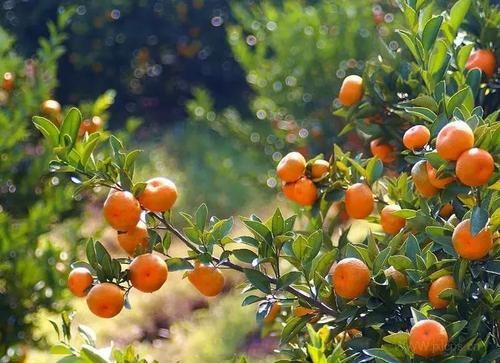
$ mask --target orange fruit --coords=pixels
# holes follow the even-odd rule
[[[88,289],[93,283],[93,278],[89,270],[83,267],[77,267],[70,272],[68,278],[68,282],[67,280],[69,290],[71,291],[73,295],[79,297],[83,297],[87,295]]]
[[[444,308],[448,306],[450,302],[439,297],[440,293],[447,289],[456,289],[457,287],[455,282],[453,276],[449,275],[445,275],[440,277],[433,282],[430,286],[428,293],[428,298],[430,303],[434,308],[439,309]]]
[[[436,188],[440,189],[444,189],[448,184],[452,183],[455,179],[453,176],[443,177],[437,177],[437,170],[433,168],[431,164],[427,161],[426,166],[427,172],[430,184]]]
[[[392,214],[393,212],[401,210],[400,206],[396,205],[387,205],[381,210],[380,215],[380,223],[384,232],[388,234],[397,234],[406,224],[406,219],[397,216]]]
[[[131,193],[127,191],[119,191],[111,189],[105,202],[104,203],[103,210],[104,216],[108,223],[115,229],[121,231],[127,231],[136,227],[140,219],[141,211],[139,203]]]
[[[310,323],[314,323],[318,321],[319,321],[320,317],[321,317],[318,311],[311,308],[309,308],[301,306],[296,306],[293,310],[293,315],[297,317],[302,317],[308,315],[312,315],[311,319],[309,321]]]
[[[43,102],[41,106],[41,110],[42,114],[55,123],[58,124],[60,123],[61,111],[61,106],[58,101],[52,100],[47,100]]]
[[[78,135],[81,137],[85,135],[85,133],[91,134],[98,131],[102,128],[102,124],[103,124],[102,120],[99,116],[95,116],[91,118],[93,119],[87,119],[83,120],[80,126]]]
[[[143,292],[153,292],[161,288],[167,279],[168,275],[168,271],[167,264],[158,256],[151,253],[140,255],[134,258],[129,267],[129,278],[132,285],[137,289]]]
[[[306,177],[303,177],[294,183],[293,200],[297,203],[303,206],[309,206],[314,204],[317,199],[317,189],[315,185],[311,180]]]
[[[282,185],[282,191],[283,193],[287,198],[288,199],[293,201],[294,199],[294,195],[295,183],[287,183],[283,182]]]
[[[141,245],[143,250],[148,247],[148,238],[149,238],[146,224],[140,220],[137,225],[131,229],[127,231],[117,231],[117,238],[118,242],[124,251],[125,250],[131,257]]]
[[[220,270],[214,267],[202,265],[198,262],[195,265],[194,269],[188,272],[187,276],[189,280],[201,294],[208,297],[212,297],[218,295],[223,289],[225,280],[223,275]]]
[[[138,197],[140,204],[146,209],[153,212],[164,212],[170,210],[174,204],[177,198],[177,190],[175,184],[169,179],[162,177],[155,177],[147,181],[146,187]]]
[[[446,218],[450,217],[453,212],[453,207],[451,203],[448,203],[444,205],[440,208],[439,214],[442,218]]]
[[[415,354],[421,357],[428,358],[441,355],[445,350],[448,343],[448,335],[446,330],[443,325],[436,321],[428,319],[417,322],[410,330],[409,342],[410,350]]]
[[[469,58],[465,66],[466,69],[473,69],[478,68],[484,73],[487,78],[491,78],[495,72],[497,67],[496,64],[496,57],[494,52],[490,50],[486,49],[478,49],[470,54]]]
[[[404,288],[408,286],[408,282],[407,278],[404,274],[397,270],[392,266],[390,266],[390,267],[384,270],[384,273],[387,278],[391,278],[396,284],[399,288]]]
[[[124,305],[124,291],[117,285],[109,282],[105,282],[96,285],[91,288],[86,298],[87,304],[91,312],[97,316],[104,318],[110,318],[116,316],[122,309]]]
[[[14,75],[10,72],[5,72],[3,76],[2,88],[6,91],[10,91],[13,89],[14,85]]]
[[[283,181],[288,183],[296,181],[302,177],[305,171],[306,161],[304,157],[301,153],[295,151],[289,153],[281,159],[276,168],[277,176]]]
[[[428,128],[422,125],[415,125],[410,128],[404,133],[403,138],[403,143],[406,148],[412,150],[422,149],[430,140],[430,132]]]
[[[347,188],[345,195],[345,203],[346,211],[350,218],[361,219],[368,217],[372,211],[374,206],[374,197],[372,192],[368,185],[361,183],[355,183]]]
[[[311,175],[312,179],[320,179],[327,175],[329,173],[330,169],[330,165],[328,161],[319,159],[314,161],[311,167]]]
[[[363,80],[360,76],[356,75],[349,75],[344,79],[340,89],[339,96],[339,100],[342,105],[348,107],[353,105],[357,103],[362,99],[364,91],[363,88]]]
[[[477,260],[487,256],[493,245],[493,232],[487,227],[482,230],[476,235],[472,236],[470,228],[471,228],[470,219],[466,219],[456,226],[452,235],[452,243],[455,250],[460,257],[472,260]]]
[[[280,304],[276,302],[272,304],[270,309],[269,309],[268,313],[264,319],[262,320],[266,323],[269,324],[273,322],[277,317],[281,311],[281,304]]]
[[[332,283],[335,293],[339,296],[345,299],[354,299],[364,294],[368,287],[371,278],[371,274],[368,268],[364,262],[356,258],[345,258],[338,262],[338,263],[333,270],[332,277]]]
[[[395,150],[393,146],[389,144],[385,143],[380,138],[378,139],[372,140],[370,144],[370,148],[372,155],[377,156],[382,162],[386,163],[390,163],[394,161],[395,159],[394,152]]]
[[[436,151],[444,160],[457,160],[463,152],[473,147],[474,143],[474,135],[472,130],[466,122],[462,121],[452,121],[443,127],[438,133],[436,141]]]
[[[480,186],[486,184],[492,175],[494,170],[494,161],[492,155],[487,151],[477,148],[471,148],[461,154],[457,161],[455,171],[460,182],[468,186]]]
[[[430,179],[428,174],[425,160],[421,160],[412,167],[411,172],[412,179],[416,189],[421,196],[428,198],[433,196],[439,192],[439,189],[430,183]]]

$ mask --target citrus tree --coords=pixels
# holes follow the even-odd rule
[[[52,169],[77,175],[78,192],[97,186],[110,188],[103,206],[103,217],[117,232],[117,239],[128,258],[112,258],[101,243],[91,238],[86,243],[87,261],[75,261],[67,282],[75,296],[85,296],[90,311],[102,318],[113,318],[129,305],[128,294],[132,288],[149,294],[164,285],[170,273],[184,269],[187,279],[203,296],[214,297],[224,288],[224,269],[240,271],[247,279],[242,305],[256,304],[256,317],[268,330],[280,332],[282,361],[342,362],[491,362],[500,358],[499,305],[500,248],[498,243],[499,211],[499,175],[496,160],[500,147],[499,111],[490,109],[485,101],[493,91],[497,74],[495,45],[487,36],[498,28],[499,9],[483,1],[458,0],[449,11],[435,14],[432,1],[401,1],[406,27],[398,31],[403,44],[395,51],[385,48],[363,75],[346,77],[338,93],[348,125],[345,133],[354,128],[371,137],[391,137],[390,152],[369,157],[334,146],[327,161],[320,155],[307,161],[302,154],[293,151],[281,159],[276,170],[284,195],[300,207],[300,216],[286,216],[278,209],[265,220],[255,215],[240,219],[249,232],[237,237],[230,234],[234,221],[211,216],[203,204],[191,214],[181,212],[186,222],[181,228],[171,222],[172,208],[179,192],[174,182],[163,176],[143,181],[134,179],[134,166],[139,150],[127,150],[119,138],[95,133],[77,137],[82,117],[74,107],[65,116],[60,127],[43,117],[34,117],[35,126],[45,135],[47,146],[53,149],[56,157],[50,164]],[[349,225],[352,220],[368,220],[369,231],[363,239],[354,241]],[[172,256],[170,248],[173,238],[185,244],[189,251],[186,256]],[[466,13],[478,16],[479,32],[467,32]],[[345,213],[345,223],[336,223],[335,213]],[[371,148],[378,151],[384,143],[382,139]],[[64,351],[77,358],[79,351]],[[365,116],[378,116],[365,123]]]

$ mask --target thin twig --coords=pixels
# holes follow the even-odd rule
[[[317,300],[303,292],[289,285],[285,290],[300,299],[306,302],[310,305],[318,309],[322,314],[333,316],[337,315],[337,311],[322,302]],[[187,246],[192,250],[198,253],[202,253],[202,251],[177,229],[164,218],[156,214],[151,214],[154,218],[163,223],[167,230],[168,230],[183,242]],[[244,268],[241,266],[233,263],[228,260],[221,261],[219,258],[212,256],[212,259],[219,264],[237,271],[244,273]],[[268,275],[264,275],[270,284],[276,285],[278,280]]]

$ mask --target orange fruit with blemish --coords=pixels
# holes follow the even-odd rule
[[[448,343],[448,335],[446,330],[443,325],[436,321],[427,319],[418,321],[410,330],[409,341],[410,350],[416,355],[421,357],[428,358],[439,356],[445,351]]]
[[[368,185],[361,183],[355,183],[347,188],[345,195],[345,203],[346,211],[350,218],[361,219],[365,218],[369,216],[373,210],[374,204],[374,197],[372,192]]]
[[[127,191],[118,191],[112,188],[104,204],[103,209],[104,216],[108,223],[115,229],[121,231],[127,231],[136,227],[140,219],[141,211],[140,204],[133,195],[133,194]]]
[[[364,91],[363,86],[363,80],[360,76],[354,75],[349,75],[344,79],[340,89],[339,96],[339,100],[342,105],[349,107],[357,103],[362,99]]]
[[[161,288],[167,279],[168,275],[168,271],[167,264],[159,256],[152,253],[148,253],[146,254],[140,255],[134,258],[129,267],[129,274],[128,276],[131,283],[135,288],[143,292],[153,292]]]
[[[144,209],[154,212],[164,212],[170,210],[176,201],[178,195],[176,185],[169,179],[162,177],[156,177],[146,181],[146,187],[138,196],[138,200]]]
[[[408,287],[408,282],[407,278],[404,274],[397,270],[392,266],[391,266],[383,271],[386,277],[392,279],[400,289],[407,287]]]
[[[470,219],[466,219],[456,226],[452,235],[452,243],[455,250],[460,257],[470,260],[477,260],[487,256],[493,245],[493,233],[487,226],[474,236],[471,234],[471,223]]]
[[[110,318],[116,316],[122,309],[124,305],[124,291],[117,285],[109,282],[105,282],[96,285],[91,288],[87,296],[86,301],[89,308],[92,313],[99,317],[106,318]]]
[[[436,151],[444,160],[457,160],[462,153],[474,146],[474,135],[472,130],[466,122],[462,121],[452,121],[444,126],[439,132],[436,139]]]
[[[69,289],[73,295],[79,297],[83,297],[87,295],[88,290],[91,286],[93,282],[93,277],[88,269],[83,267],[77,267],[70,272],[68,278],[67,284]]]
[[[345,299],[354,299],[364,294],[369,286],[371,274],[368,268],[364,262],[356,258],[345,258],[340,260],[333,270],[332,277],[332,283],[335,293],[339,296]]]

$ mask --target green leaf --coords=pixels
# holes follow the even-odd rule
[[[298,259],[302,261],[304,259],[306,252],[308,248],[308,242],[304,236],[300,235],[293,241],[292,246],[292,251],[295,257]]]
[[[95,363],[110,363],[111,361],[105,358],[101,355],[97,349],[89,345],[83,345],[80,351],[80,355],[84,358],[88,359],[90,362]]]
[[[33,122],[35,126],[44,136],[49,142],[52,147],[58,146],[59,140],[59,129],[49,120],[43,117],[37,116],[33,116]]]
[[[434,122],[437,117],[437,116],[434,112],[427,108],[421,107],[406,107],[405,110],[407,112],[418,117],[419,118],[426,120],[430,122]]]
[[[245,269],[247,268],[243,269],[246,277],[251,284],[258,289],[267,294],[271,293],[271,289],[269,281],[267,277],[261,272],[255,269]]]
[[[473,106],[473,102],[474,102],[471,90],[468,86],[463,88],[450,97],[446,105],[447,114],[451,117],[453,115],[453,111],[457,108],[463,105],[469,110],[472,110]]]
[[[289,286],[297,281],[302,275],[302,273],[298,271],[290,271],[279,278],[277,282],[277,288],[280,289],[285,289]]]
[[[417,62],[417,63],[421,64],[421,60],[415,44],[412,38],[412,34],[408,32],[403,30],[397,30],[397,32],[400,36],[407,47]]]
[[[98,269],[98,264],[94,245],[94,241],[91,237],[87,240],[86,247],[86,256],[89,263],[94,269]]]
[[[375,157],[369,160],[367,164],[366,169],[367,183],[372,184],[382,176],[383,172],[383,164],[381,160]]]
[[[402,346],[407,346],[409,343],[409,333],[405,332],[396,332],[398,333],[393,333],[384,337],[383,338],[384,341],[390,344]]]
[[[385,350],[381,348],[372,348],[370,349],[364,349],[363,352],[364,353],[369,356],[372,357],[376,358],[382,361],[382,362],[393,363],[399,363],[400,361],[394,356]]]
[[[277,208],[272,218],[272,233],[275,237],[280,235],[284,233],[285,231],[285,222],[283,218],[282,214],[279,208]]]
[[[426,52],[430,50],[435,42],[440,29],[441,25],[443,21],[443,16],[436,16],[427,21],[422,34],[422,42],[424,49]]]
[[[335,259],[338,252],[337,248],[319,255],[312,261],[309,278],[314,280],[314,284],[317,288],[320,285],[321,281],[327,274]]]
[[[469,58],[471,52],[474,47],[473,43],[462,46],[458,51],[456,59],[457,67],[462,70],[465,68],[466,63]]]
[[[450,17],[448,22],[451,27],[454,31],[453,36],[455,35],[464,19],[469,9],[471,4],[471,0],[458,0],[453,6],[450,11]]]
[[[451,356],[453,357],[449,357],[441,361],[441,363],[467,363],[475,361],[473,359],[473,358],[462,356]],[[485,363],[487,362],[490,363],[494,361],[492,360],[487,360],[489,361],[485,361]]]
[[[416,309],[412,307],[411,306],[411,311],[412,317],[414,321],[414,323],[418,323],[417,322],[422,320],[426,320],[427,318],[423,313]]]
[[[307,244],[308,248],[305,252],[304,259],[307,262],[309,262],[316,257],[320,250],[322,246],[323,237],[323,233],[322,230],[317,230],[309,236],[307,240]]]
[[[391,253],[391,247],[387,247],[381,251],[377,256],[373,264],[373,273],[376,274],[386,265],[388,258]]]
[[[446,326],[447,334],[448,332],[449,340],[450,342],[457,338],[460,333],[467,325],[467,321],[465,320],[459,320],[461,321],[456,321]]]
[[[211,237],[217,242],[221,240],[221,239],[229,234],[232,229],[234,222],[233,218],[231,216],[230,218],[224,219],[219,221],[215,223],[211,230]]]
[[[82,117],[81,113],[78,109],[73,107],[69,111],[62,123],[60,130],[59,144],[67,143],[65,136],[69,136],[71,141],[69,145],[67,144],[65,145],[71,148],[75,143],[77,139]]]
[[[408,305],[409,304],[414,304],[427,301],[428,299],[427,294],[423,293],[422,291],[416,290],[412,290],[407,292],[401,296],[397,299],[396,304]]]
[[[236,249],[232,251],[233,255],[239,260],[246,263],[252,263],[252,261],[258,257],[256,253],[250,250],[246,249]]]
[[[244,306],[250,305],[255,303],[264,299],[265,298],[254,295],[250,295],[246,297],[245,297],[241,305]]]
[[[180,258],[167,258],[166,261],[168,268],[168,270],[172,272],[175,271],[193,269],[193,268],[192,264],[188,261],[184,259]]]
[[[416,210],[406,209],[400,209],[402,210],[395,211],[391,213],[392,215],[400,217],[406,219],[411,219],[416,217],[417,216],[417,212]]]
[[[488,212],[482,208],[477,206],[475,206],[472,211],[471,217],[470,228],[470,229],[472,236],[476,236],[478,233],[484,229],[489,219]]]
[[[204,231],[206,224],[206,223],[208,216],[208,209],[205,203],[202,203],[198,208],[195,213],[194,217],[196,225],[196,226],[200,231]]]
[[[406,269],[410,269],[414,267],[411,259],[403,255],[392,255],[394,256],[389,256],[388,261],[389,264],[399,271],[405,271]]]
[[[96,335],[94,331],[90,328],[84,325],[80,324],[78,327],[78,330],[83,337],[84,337],[88,344],[95,347],[96,345]]]
[[[254,235],[255,237],[263,242],[271,243],[272,238],[272,234],[270,230],[262,223],[261,222],[252,220],[244,219],[243,222]]]
[[[299,317],[292,316],[292,317],[288,319],[281,333],[280,344],[286,344],[298,334],[306,325],[310,317],[307,316]]]
[[[435,77],[433,81],[437,82],[441,81],[444,73],[443,71],[447,66],[447,60],[449,61],[448,47],[445,41],[441,39],[435,42],[430,54],[428,62],[427,69],[432,76]]]
[[[62,343],[58,343],[52,346],[51,345],[50,351],[49,349],[50,354],[61,355],[65,355],[72,354],[72,352],[71,350],[66,344]]]
[[[480,88],[482,73],[479,69],[475,68],[468,71],[466,77],[466,82],[470,87],[473,96],[476,96],[478,93]]]

